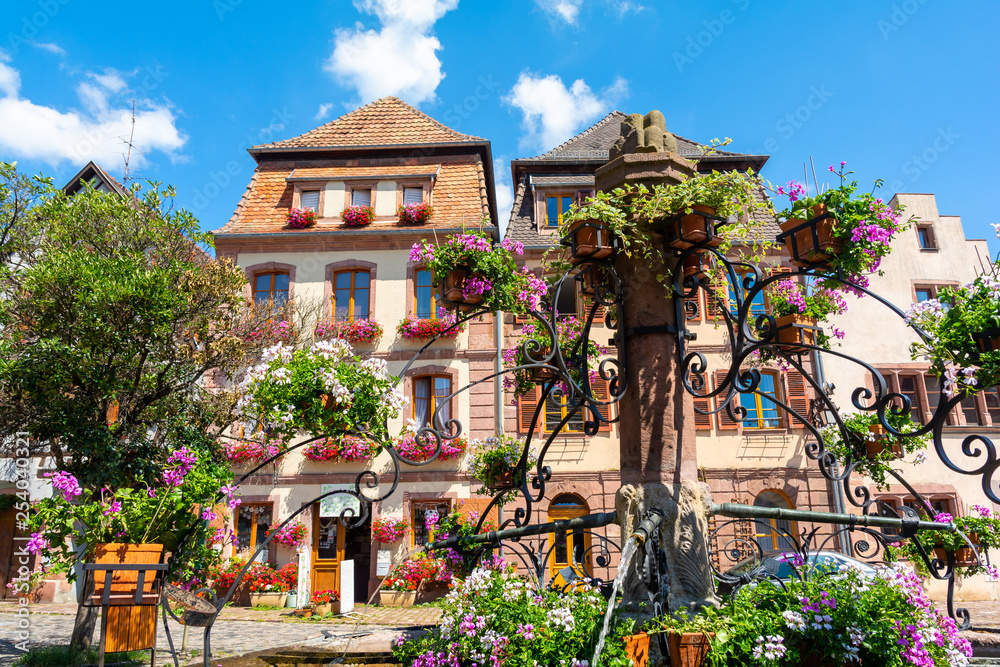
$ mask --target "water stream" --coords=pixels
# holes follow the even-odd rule
[[[604,617],[602,629],[599,635],[591,665],[593,667],[597,665],[599,657],[604,647],[607,633],[609,632],[610,622],[616,603],[618,593],[628,573],[631,560],[637,549],[638,545],[635,537],[630,537],[623,547],[617,573],[612,585],[611,594],[606,612]]]

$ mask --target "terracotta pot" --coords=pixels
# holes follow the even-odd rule
[[[463,296],[463,288],[467,279],[475,276],[464,268],[458,268],[449,272],[441,282],[440,295],[443,306],[453,306],[466,311],[471,310],[482,301],[482,294],[472,294],[467,298]]]
[[[955,567],[974,567],[980,564],[973,549],[969,547],[960,547],[952,552],[954,559],[954,563]],[[947,565],[948,559],[948,551],[943,547],[939,546],[934,548],[934,556]]]
[[[149,649],[155,645],[156,616],[158,596],[153,589],[154,581],[153,572],[146,572],[143,585],[143,596],[144,606],[127,605],[111,606],[108,611],[108,626],[106,636],[106,652],[114,652]],[[93,562],[97,564],[157,564],[161,562],[164,548],[162,544],[135,544],[105,543],[96,545]],[[121,603],[134,599],[138,583],[138,571],[115,572],[111,581],[111,601]],[[91,599],[93,604],[100,604],[105,588],[103,572],[96,572],[94,593]]]
[[[981,353],[996,351],[1000,350],[1000,329],[989,329],[973,336],[978,348]]]
[[[251,606],[255,607],[262,606],[275,606],[283,608],[285,605],[287,594],[286,592],[251,592],[250,596]]]
[[[626,653],[631,660],[634,667],[647,667],[649,658],[649,647],[650,639],[647,633],[632,635],[624,638]]]
[[[609,230],[592,226],[584,226],[592,224],[601,225],[600,221],[595,219],[587,219],[574,222],[565,238],[571,240],[571,263],[575,264],[587,259],[602,259],[610,256],[614,251]]]
[[[817,326],[817,320],[797,314],[793,314],[774,318],[777,330],[777,337],[778,349],[787,353],[798,353],[810,351],[804,345],[817,345],[818,339],[818,330],[811,328]]]
[[[380,593],[381,605],[388,607],[411,607],[415,604],[416,591],[390,591],[382,590]]]
[[[683,263],[683,274],[686,278],[692,276],[700,282],[705,280],[707,276],[708,263],[704,255],[700,254],[694,254],[687,257]]]
[[[547,382],[556,377],[556,370],[549,368],[537,367],[530,370],[531,378],[536,382]],[[551,353],[551,346],[542,346],[538,352],[530,355],[536,359],[546,359]]]
[[[683,250],[698,244],[704,244],[711,247],[716,247],[720,244],[722,239],[713,232],[717,221],[712,218],[707,218],[702,214],[715,215],[717,211],[711,207],[699,205],[692,206],[693,213],[687,214],[680,213],[668,220],[665,232],[669,240],[668,244],[670,247]],[[713,230],[711,235],[709,229]]]
[[[705,661],[706,655],[710,649],[710,639],[715,636],[714,633],[669,633],[667,639],[672,667],[700,667]]]
[[[879,437],[873,441],[869,439],[865,441],[866,454],[869,459],[873,459],[879,456],[888,448],[896,458],[902,458],[902,451],[901,444],[897,441],[889,438],[885,429],[879,424],[870,426],[869,431]]]
[[[584,296],[593,296],[596,292],[598,285],[602,285],[608,283],[607,275],[602,267],[595,265],[591,265],[580,272],[581,277],[580,284],[580,294]]]
[[[841,251],[843,244],[833,236],[835,218],[829,217],[815,223],[819,245],[814,244],[812,226],[808,226],[784,238],[784,242],[789,252],[792,256],[791,263],[797,266],[803,267],[828,265],[833,256]],[[780,223],[782,232],[788,232],[808,222],[800,218],[793,218]],[[823,204],[818,204],[812,207],[813,217],[810,221],[827,213],[827,206]],[[796,242],[793,247],[793,236]]]
[[[516,486],[515,477],[515,471],[511,469],[506,469],[499,473],[500,474],[493,475],[493,481],[492,488],[499,489],[512,488]]]

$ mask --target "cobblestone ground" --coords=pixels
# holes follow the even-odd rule
[[[442,612],[434,607],[418,607],[406,609],[358,605],[351,614],[319,622],[300,619],[290,616],[290,610],[255,610],[247,608],[226,608],[220,615],[212,630],[212,658],[224,658],[283,646],[321,643],[325,641],[323,631],[342,636],[349,635],[357,628],[360,632],[375,632],[386,635],[387,641],[400,633],[397,628],[436,624]],[[75,604],[60,605],[37,605],[32,607],[30,644],[67,644],[71,635],[75,616]],[[0,602],[0,667],[9,666],[20,652],[13,647],[17,622],[14,605]],[[196,659],[203,645],[203,634],[200,628],[190,628],[188,641],[189,660],[181,660],[182,666]],[[158,665],[174,664],[165,650],[168,646],[166,634],[160,626],[157,645],[163,652],[157,661]],[[180,647],[184,627],[171,621],[170,632],[176,647]],[[99,636],[99,623],[94,642]],[[199,651],[192,655],[189,650]]]

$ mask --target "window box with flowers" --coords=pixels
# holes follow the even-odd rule
[[[223,457],[231,464],[238,466],[253,465],[261,463],[287,449],[287,442],[282,439],[273,438],[262,434],[263,440],[237,440],[226,442],[224,446]]]
[[[327,438],[311,443],[303,448],[303,456],[308,460],[314,462],[351,462],[373,459],[381,450],[380,446],[371,440],[360,436],[347,434],[342,436]]]
[[[372,522],[372,536],[382,544],[393,544],[401,540],[405,535],[409,527],[409,523],[404,518],[388,517],[377,519]]]
[[[399,336],[407,340],[429,340],[436,337],[448,339],[454,339],[465,330],[466,323],[456,324],[456,315],[441,308],[438,318],[420,318],[412,315],[405,318],[397,327],[397,332]]]
[[[303,229],[315,225],[317,216],[316,212],[312,209],[292,208],[286,215],[286,224],[289,228],[296,229]]]
[[[369,205],[352,205],[344,209],[341,214],[344,225],[354,227],[362,227],[371,224],[375,219],[375,213],[373,207]]]
[[[426,437],[409,434],[394,440],[394,447],[397,453],[407,461],[416,462],[423,462],[429,460],[437,448],[437,439],[429,433]],[[442,439],[441,448],[436,460],[445,461],[461,457],[467,451],[467,440],[460,437],[453,439]]]
[[[433,216],[433,209],[431,205],[425,202],[412,203],[399,206],[397,210],[398,222],[402,224],[409,224],[414,225],[427,223]]]
[[[317,339],[333,338],[346,340],[355,345],[368,345],[375,344],[383,334],[383,327],[372,319],[354,319],[352,320],[334,320],[333,322],[317,324],[314,334]]]
[[[440,284],[441,305],[465,311],[481,308],[517,313],[526,313],[538,308],[546,292],[546,285],[525,267],[518,269],[514,255],[523,255],[523,244],[507,239],[497,245],[483,233],[469,232],[449,236],[445,243],[436,245],[424,241],[413,245],[410,254],[410,261],[424,263]]]

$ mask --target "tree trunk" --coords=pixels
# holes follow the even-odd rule
[[[78,607],[70,646],[73,651],[84,651],[90,648],[98,616],[98,609],[94,607],[84,607],[81,603]],[[83,577],[79,580],[83,588],[82,594],[78,598],[80,602],[89,601],[94,591],[94,582],[93,577]]]

